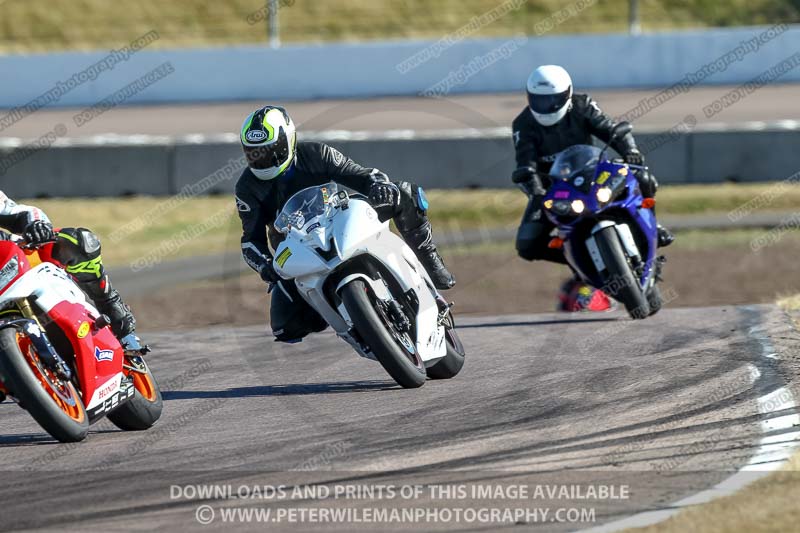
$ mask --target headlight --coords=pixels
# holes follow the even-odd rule
[[[570,204],[566,201],[560,200],[553,203],[552,209],[557,215],[562,216],[567,215],[570,210]]]
[[[611,199],[612,195],[612,190],[608,187],[604,187],[597,190],[596,195],[598,201],[602,203],[606,203]]]
[[[585,205],[583,201],[579,199],[577,199],[572,201],[571,206],[572,210],[576,213],[579,214],[583,212],[585,208]]]
[[[0,288],[4,287],[10,283],[12,279],[18,275],[19,269],[19,262],[18,257],[15,256],[5,264],[0,271]]]

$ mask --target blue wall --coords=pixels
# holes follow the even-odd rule
[[[572,73],[576,85],[583,88],[667,87],[767,29],[762,27],[643,34],[639,36],[622,35],[564,35],[523,39],[517,38],[466,40],[448,49],[439,56],[404,74],[396,66],[433,42],[414,41],[286,47],[275,50],[260,46],[175,50],[143,50],[96,78],[64,94],[54,106],[91,106],[164,62],[170,62],[176,71],[130,99],[130,103],[194,102],[254,99],[292,99],[347,98],[418,94],[481,56],[505,47],[506,57],[475,73],[462,84],[450,88],[450,93],[519,91],[533,66],[543,63],[560,63]],[[0,56],[0,107],[19,107],[102,58],[106,52],[69,53]],[[750,79],[800,49],[800,26],[792,26],[773,39],[702,81],[711,84],[739,84]],[[800,81],[800,68],[785,74],[780,81]]]

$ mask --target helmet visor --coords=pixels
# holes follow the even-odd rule
[[[560,93],[547,95],[535,94],[528,92],[528,102],[532,111],[539,114],[551,114],[557,112],[568,103],[570,96],[570,89],[567,90]]]
[[[268,144],[257,146],[244,146],[244,152],[250,168],[261,170],[273,168],[281,166],[289,158],[290,150],[288,139],[284,128],[280,128],[278,137],[275,142]]]

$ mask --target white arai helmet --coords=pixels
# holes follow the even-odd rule
[[[544,126],[552,126],[562,120],[570,108],[573,90],[571,78],[565,69],[556,65],[544,65],[535,69],[528,78],[526,87],[529,107],[536,121]]]
[[[242,126],[240,140],[251,171],[256,178],[266,181],[277,178],[283,174],[291,165],[294,161],[296,153],[296,127],[284,108],[276,106],[266,106],[248,115]]]

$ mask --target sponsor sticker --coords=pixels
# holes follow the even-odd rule
[[[601,172],[601,173],[596,181],[596,183],[601,185],[605,183],[609,178],[610,176],[610,172],[606,171]]]
[[[560,199],[569,198],[570,194],[569,191],[563,190],[565,191],[556,191],[554,195],[555,197]]]
[[[575,178],[573,182],[576,187],[579,187],[583,185],[585,181],[585,179],[581,176],[579,176]]]
[[[287,248],[280,254],[276,257],[276,262],[282,269],[284,265],[292,255],[291,249]]]
[[[245,202],[239,198],[235,196],[236,200],[237,210],[240,212],[250,212],[251,210],[250,206]]]
[[[101,362],[104,361],[112,361],[114,354],[113,350],[101,350],[99,347],[95,347],[95,356],[96,360]]]
[[[335,148],[331,148],[331,152],[333,161],[335,165],[337,167],[341,166],[344,161],[344,155],[336,149]]]
[[[80,339],[86,338],[85,337],[89,334],[90,330],[90,324],[87,322],[83,322],[79,328],[77,333],[77,337]]]

